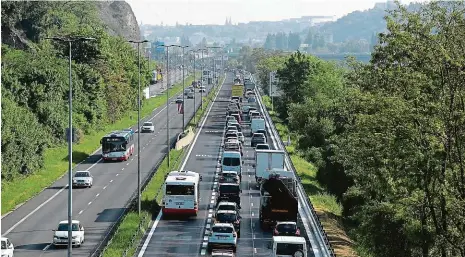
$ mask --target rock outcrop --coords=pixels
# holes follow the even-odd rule
[[[103,23],[107,25],[109,31],[112,35],[116,35],[121,36],[128,40],[140,40],[140,30],[138,25],[137,20],[129,4],[123,1],[96,1],[95,3],[99,11],[100,18],[102,19]]]

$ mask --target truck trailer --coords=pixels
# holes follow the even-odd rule
[[[261,185],[260,192],[260,207],[259,218],[262,229],[266,229],[275,226],[278,221],[290,221],[297,222],[298,212],[298,200],[295,191],[296,186],[294,178],[283,178],[278,175],[274,175],[265,180]]]

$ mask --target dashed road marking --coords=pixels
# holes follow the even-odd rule
[[[100,196],[99,195],[99,194],[100,193],[96,194],[96,197]]]
[[[92,204],[92,201],[91,201],[87,204],[90,205]]]
[[[114,180],[110,180],[110,183],[114,182],[112,181]]]
[[[51,243],[47,245],[43,250],[43,251],[47,251],[48,249],[52,244]]]
[[[80,215],[83,213],[83,210],[82,210],[77,214]]]
[[[124,168],[123,166],[122,170],[126,169]]]
[[[103,190],[107,188],[107,186],[105,186],[104,185]]]
[[[212,214],[210,214],[212,213],[208,214],[208,218],[212,218]]]
[[[116,174],[116,176],[119,176],[119,174]]]

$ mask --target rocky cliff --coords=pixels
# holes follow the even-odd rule
[[[128,40],[136,40],[140,39],[140,30],[135,16],[129,4],[123,1],[106,1],[84,2],[75,2],[71,1],[63,2],[56,2],[52,1],[48,2],[20,1],[1,1],[1,12],[2,16],[1,23],[1,42],[12,47],[22,49],[29,48],[31,42],[37,42],[40,34],[47,30],[51,26],[60,26],[67,21],[60,20],[65,16],[58,18],[51,18],[56,20],[50,22],[51,13],[55,12],[59,12],[64,9],[74,13],[78,16],[91,16],[105,25],[108,31],[111,35],[120,36]],[[91,17],[82,17],[86,19]]]
[[[140,30],[135,16],[129,4],[123,1],[97,1],[95,3],[99,11],[100,18],[102,19],[103,23],[107,25],[109,31],[112,35],[116,35],[121,36],[128,40],[140,40]]]

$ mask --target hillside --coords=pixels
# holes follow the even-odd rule
[[[63,160],[53,160],[54,156],[64,154],[56,151],[66,143],[66,129],[68,125],[68,48],[66,44],[44,39],[48,36],[57,36],[76,35],[96,38],[91,42],[76,42],[72,43],[73,126],[76,130],[77,144],[93,133],[119,120],[135,107],[136,88],[138,75],[137,56],[133,45],[127,43],[126,39],[139,39],[139,30],[133,12],[127,3],[120,1],[100,3],[92,2],[60,2],[56,1],[40,2],[10,2],[1,2],[2,20],[1,86],[2,94],[2,126],[1,130],[2,172],[2,193],[8,189],[8,183],[20,180],[26,176],[43,174],[44,160],[55,163]],[[142,84],[147,84],[150,77],[147,62],[143,61],[141,66],[142,72]],[[79,156],[87,153],[73,153]]]

